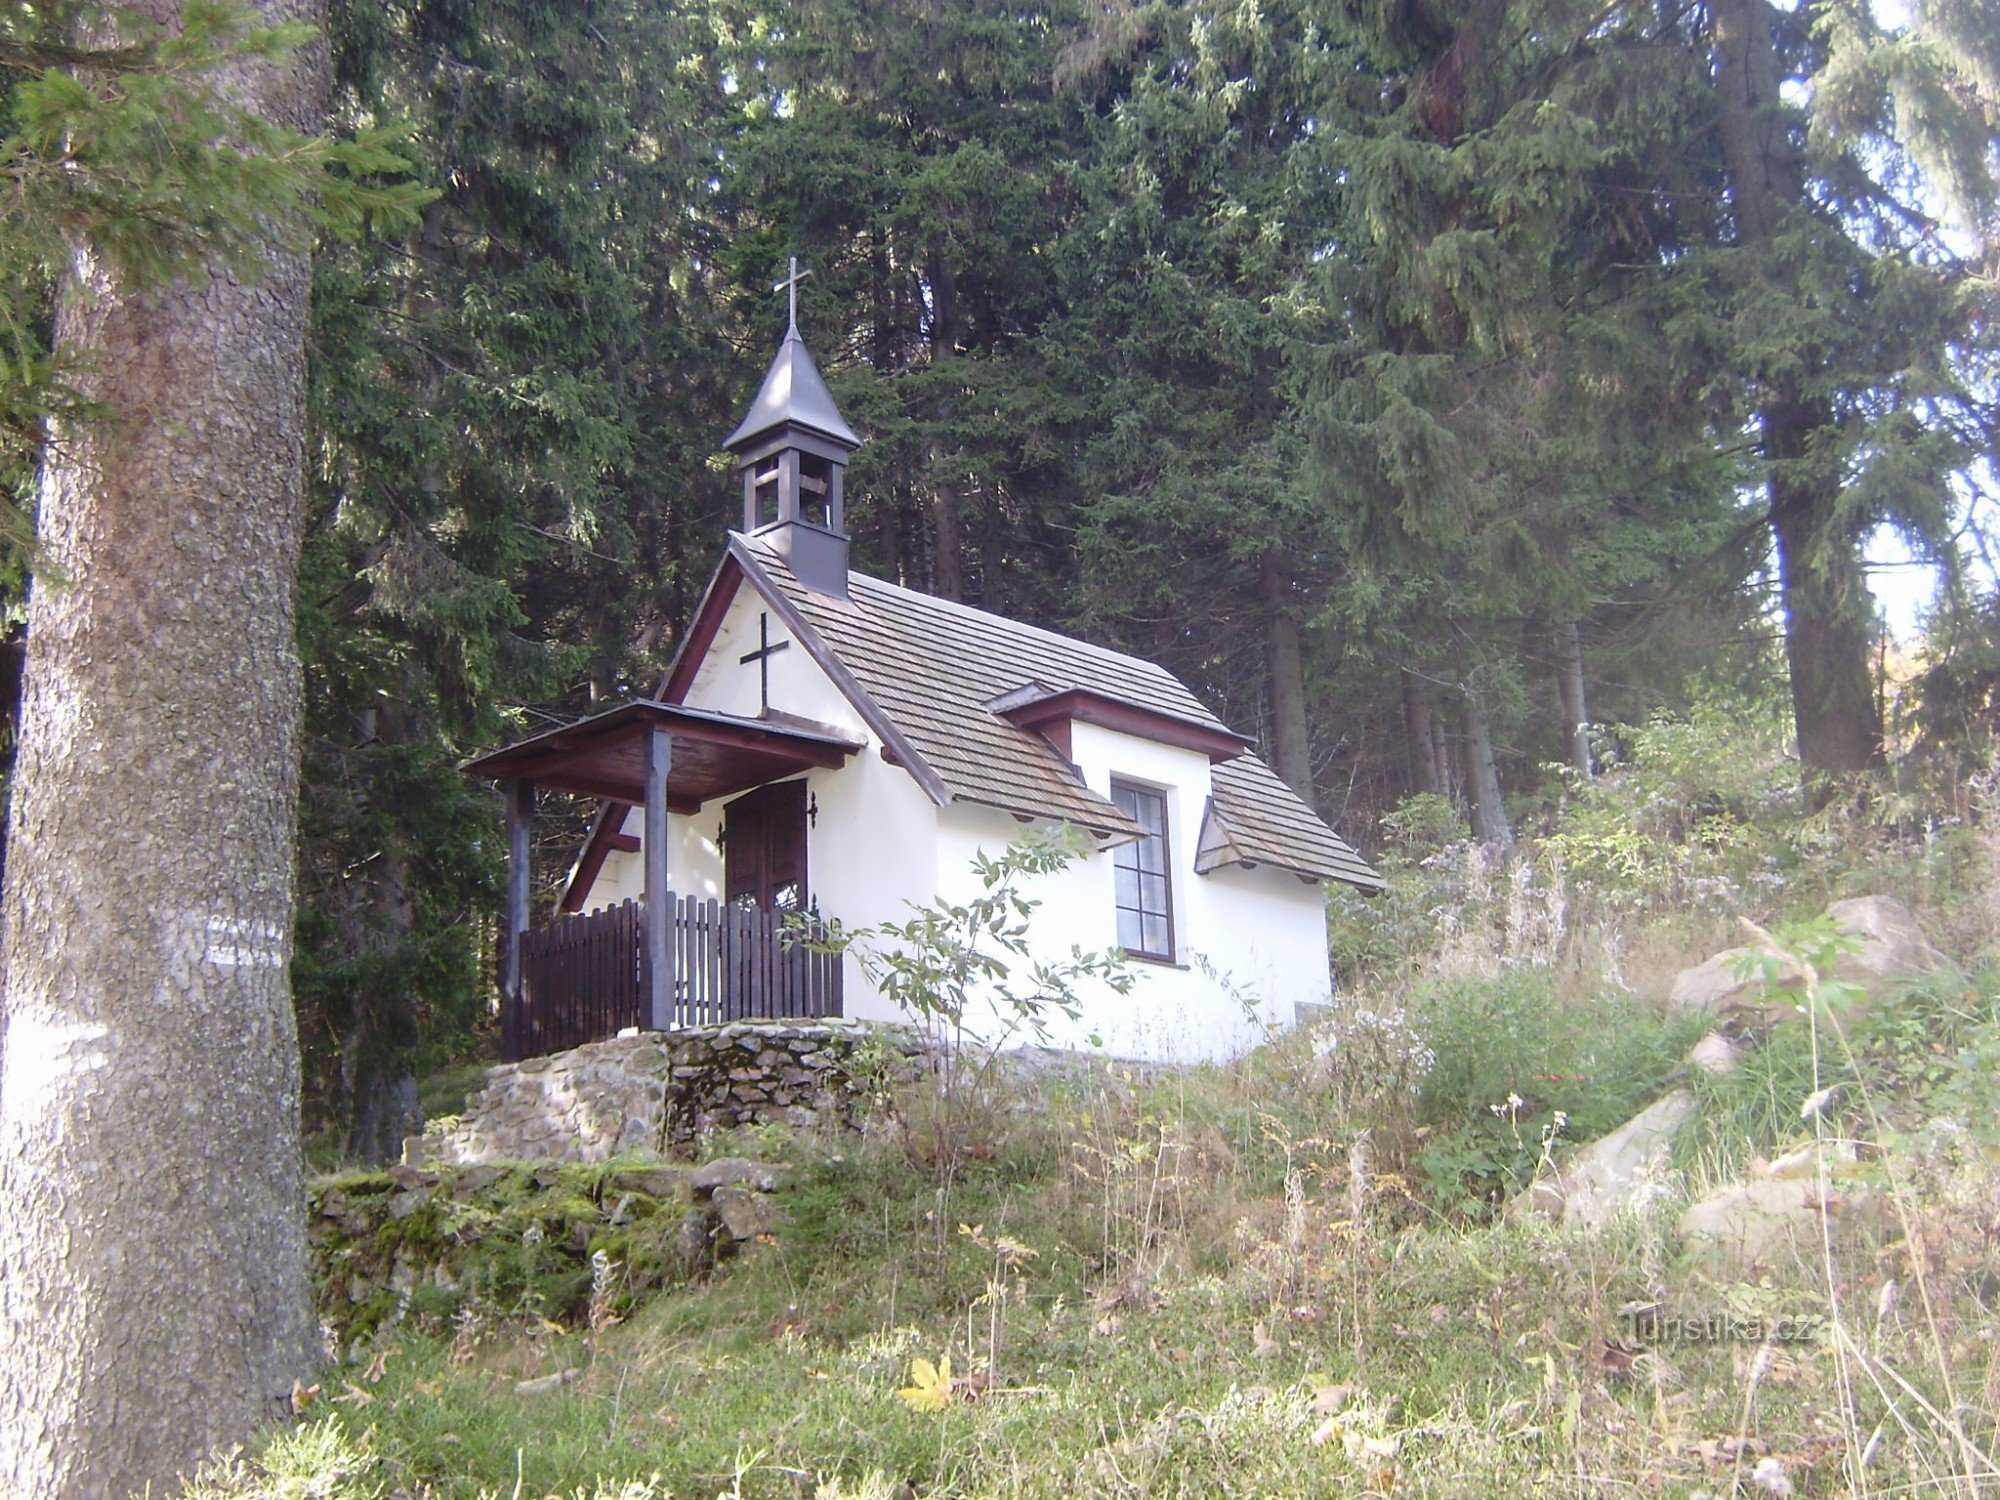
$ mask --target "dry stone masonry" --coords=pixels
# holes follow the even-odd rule
[[[495,1068],[462,1117],[421,1146],[424,1160],[469,1163],[527,1159],[599,1163],[620,1155],[681,1153],[739,1126],[778,1123],[801,1128],[858,1127],[878,1090],[913,1075],[922,1068],[923,1045],[909,1029],[840,1020],[803,1023],[749,1022],[665,1032],[641,1032]]]
[[[348,1359],[409,1327],[474,1341],[499,1327],[525,1320],[538,1326],[589,1327],[622,1315],[649,1292],[700,1276],[747,1244],[783,1228],[782,1167],[738,1158],[722,1158],[699,1165],[599,1166],[524,1162],[429,1169],[407,1165],[322,1178],[309,1184],[308,1238],[314,1254],[317,1308],[327,1342]]]

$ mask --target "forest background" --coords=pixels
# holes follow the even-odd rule
[[[1976,0],[1927,0],[1905,15],[1851,0],[1780,10],[1756,0],[1293,0],[1009,7],[982,0],[831,0],[789,5],[347,0],[331,28],[342,130],[406,127],[417,178],[440,190],[413,233],[323,245],[314,286],[309,527],[299,605],[307,694],[297,991],[312,1125],[347,1155],[379,1159],[412,1127],[417,1074],[478,1047],[486,1019],[499,852],[490,798],[455,770],[467,752],[647,688],[671,655],[736,512],[719,448],[783,330],[771,284],[792,254],[809,267],[799,321],[864,447],[849,472],[858,565],[887,578],[1156,657],[1182,675],[1358,844],[1405,802],[1500,845],[1621,746],[1618,730],[1719,695],[1786,699],[1810,796],[1850,807],[1855,778],[1894,778],[1875,815],[1934,817],[1989,755],[2000,641],[1986,509],[1995,486],[2000,20]],[[0,260],[8,348],[0,380],[0,482],[16,499],[7,588],[19,616],[43,415],[64,405],[67,373],[46,358],[53,290],[35,261]],[[1864,544],[1891,526],[1938,580],[1921,654],[1891,653],[1865,582]],[[561,871],[577,821],[549,818],[543,870]]]

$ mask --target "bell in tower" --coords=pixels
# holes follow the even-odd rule
[[[787,557],[795,577],[814,592],[846,598],[849,539],[844,529],[843,476],[847,458],[861,442],[838,411],[799,334],[796,319],[796,286],[804,277],[793,258],[790,276],[773,289],[788,291],[791,316],[786,336],[744,419],[723,445],[735,455],[743,491],[743,531],[764,539]]]

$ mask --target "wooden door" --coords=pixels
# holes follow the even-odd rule
[[[806,823],[807,787],[802,779],[762,787],[739,798],[725,806],[725,897],[731,903],[743,901],[767,910],[801,909],[807,904]]]

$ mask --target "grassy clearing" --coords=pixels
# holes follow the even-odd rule
[[[1822,1331],[1800,1342],[1635,1340],[1621,1307],[1655,1303],[1684,1320],[1797,1318],[1809,1333],[1830,1313],[1822,1267],[1806,1264],[1736,1283],[1679,1260],[1666,1221],[1638,1221],[1591,1240],[1546,1227],[1462,1223],[1348,1137],[1297,1135],[1289,1123],[1329,1111],[1323,1061],[1296,1040],[1241,1065],[1143,1086],[1072,1082],[993,1122],[992,1155],[942,1183],[887,1146],[792,1140],[787,1227],[703,1282],[661,1292],[616,1325],[564,1327],[541,1318],[534,1295],[443,1327],[410,1317],[329,1379],[298,1429],[192,1495],[653,1496],[1623,1495],[1633,1493],[1972,1494],[2000,1405],[2000,1347],[1993,1339],[2000,1264],[1983,1230],[1977,1150],[1905,1174],[1915,1233],[1895,1223],[1842,1252],[1837,1271],[1850,1347]],[[954,1384],[941,1411],[920,1411],[901,1396],[919,1359],[950,1359]],[[1923,1263],[1924,1292],[1875,1317],[1882,1286]]]

